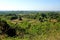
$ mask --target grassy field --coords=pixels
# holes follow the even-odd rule
[[[17,14],[12,14],[6,15],[8,14],[4,15],[0,15],[0,40],[60,40],[60,13],[56,12],[45,12],[44,14],[39,12],[38,13],[32,14],[27,14],[21,15],[23,14],[19,15],[21,14],[15,15]],[[9,29],[14,29],[12,31]],[[7,26],[8,24],[9,26],[10,27]],[[8,28],[7,29],[7,27],[8,27]],[[2,31],[3,30],[5,31]],[[15,30],[15,31],[14,32],[14,30]],[[13,33],[12,34],[12,32],[13,32]],[[13,35],[14,34],[16,35]],[[12,35],[14,36],[11,36]]]

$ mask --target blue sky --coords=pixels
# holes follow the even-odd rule
[[[0,0],[0,10],[4,10],[3,11],[7,10],[11,11],[12,10],[28,10],[41,11],[60,11],[60,0]]]

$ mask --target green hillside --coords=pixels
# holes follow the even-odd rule
[[[37,11],[33,11],[35,12],[31,11],[30,12],[28,11],[20,11],[14,12],[16,11],[12,12],[6,12],[8,11],[4,12],[0,12],[0,40],[60,40],[60,12],[55,12],[45,11],[47,12],[43,11],[44,12]],[[6,14],[1,14],[4,13]]]

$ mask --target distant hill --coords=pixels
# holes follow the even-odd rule
[[[40,13],[51,12],[60,12],[60,11],[0,11],[0,14],[30,14],[33,13],[31,14]]]

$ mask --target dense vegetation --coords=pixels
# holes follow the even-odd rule
[[[48,12],[47,10],[47,12],[33,11],[11,11],[13,12],[9,11],[8,12],[6,11],[4,12],[0,12],[0,40],[60,40],[60,12]]]

